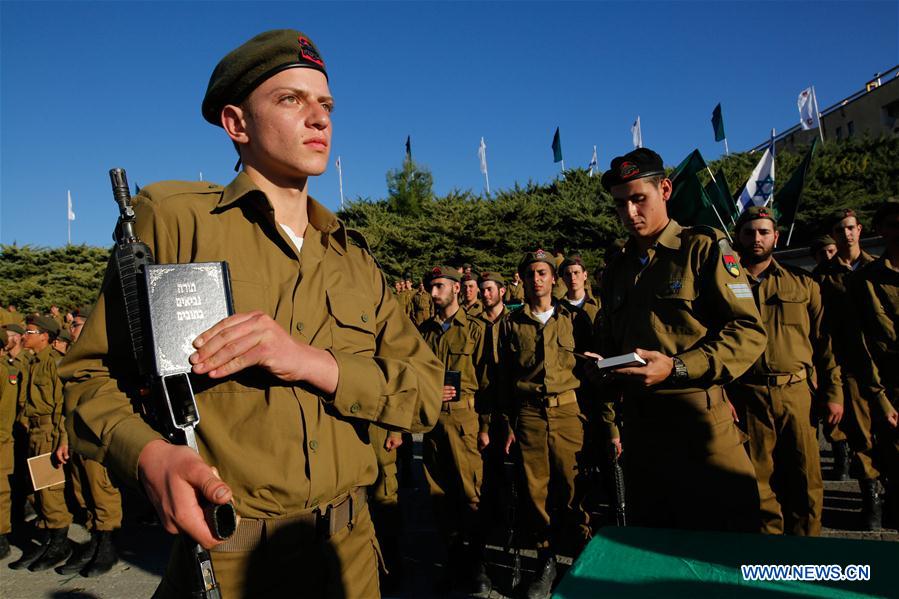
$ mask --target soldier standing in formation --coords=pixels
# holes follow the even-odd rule
[[[474,593],[488,593],[492,587],[485,568],[483,527],[478,520],[483,466],[478,447],[478,435],[482,423],[475,406],[484,401],[477,397],[488,389],[487,369],[492,349],[485,344],[485,323],[461,308],[458,302],[460,274],[453,267],[439,266],[432,269],[429,282],[436,312],[420,329],[422,336],[448,372],[459,373],[458,388],[444,383],[440,417],[433,430],[425,433],[423,443],[423,459],[426,477],[434,503],[436,518],[446,540],[448,556],[447,580],[462,580],[468,591]],[[466,557],[465,541],[470,546]]]
[[[470,316],[475,317],[479,315],[483,310],[483,305],[479,298],[479,293],[477,277],[469,273],[461,275],[461,290],[460,294],[461,300],[461,306]]]
[[[567,287],[567,291],[564,300],[573,307],[585,311],[590,319],[591,324],[595,322],[600,308],[598,301],[587,291],[588,271],[580,256],[574,255],[561,262],[560,273]]]
[[[628,487],[628,520],[636,526],[754,532],[759,528],[759,496],[754,472],[722,387],[744,373],[765,350],[765,333],[746,278],[723,234],[706,227],[684,228],[668,217],[666,203],[673,189],[665,175],[661,156],[645,147],[613,159],[601,185],[612,194],[618,215],[632,237],[607,266],[600,292],[602,308],[597,325],[597,353],[609,357],[636,352],[647,364],[613,370],[605,386],[603,418],[608,437],[617,445],[623,445]],[[624,439],[620,439],[614,411],[615,389],[623,394]]]
[[[499,395],[504,404],[503,411],[511,426],[504,446],[507,455],[516,441],[519,445],[526,485],[532,532],[538,552],[537,574],[525,593],[529,599],[548,597],[557,573],[555,555],[557,551],[574,551],[575,556],[589,537],[588,517],[581,504],[584,469],[582,450],[584,445],[585,423],[578,402],[577,391],[582,384],[575,354],[590,347],[591,325],[585,313],[554,300],[552,293],[556,277],[555,262],[548,252],[538,250],[525,254],[518,268],[526,289],[526,304],[507,315],[500,344]]]
[[[736,407],[741,427],[749,435],[748,448],[758,481],[761,516],[761,533],[819,536],[824,496],[817,433],[817,413],[823,413],[829,425],[838,425],[843,413],[842,383],[825,324],[820,288],[805,270],[779,263],[772,255],[779,238],[774,214],[767,207],[749,207],[741,214],[735,225],[740,257],[767,334],[767,348],[748,372],[727,387],[727,392]],[[818,376],[814,398],[811,386],[813,373]]]
[[[873,424],[877,450],[887,485],[888,512],[893,518],[892,527],[896,528],[899,517],[899,425],[899,320],[899,202],[890,201],[880,207],[874,215],[874,227],[887,243],[884,254],[878,259],[860,268],[850,279],[850,290],[876,370],[868,394],[872,401],[876,417]],[[866,523],[875,528],[881,527],[880,500],[881,486],[878,481],[866,489],[873,512]]]

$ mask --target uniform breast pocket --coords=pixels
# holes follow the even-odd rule
[[[558,355],[558,359],[560,368],[566,370],[570,370],[574,368],[575,364],[575,354],[574,356],[575,344],[572,336],[565,335],[561,335],[557,337]]]
[[[535,340],[529,336],[523,338],[519,337],[513,345],[513,352],[516,354],[518,365],[525,368],[529,368],[534,366],[536,359],[536,349]]]
[[[662,284],[655,294],[651,316],[653,327],[658,331],[667,332],[692,331],[696,328],[692,323],[692,305],[698,296],[698,289],[695,280],[691,278],[672,278]]]
[[[349,293],[335,293],[329,290],[327,294],[328,309],[331,320],[332,346],[333,350],[357,354],[373,355],[375,350],[375,338],[376,332],[373,306],[362,296]]]
[[[234,308],[235,313],[245,313],[257,310],[274,317],[274,312],[271,303],[271,296],[268,285],[251,281],[236,279],[232,279],[231,283]]]
[[[767,302],[772,310],[776,320],[785,325],[796,326],[802,326],[806,324],[808,320],[808,304],[809,298],[807,294],[795,292],[786,292],[770,298]]]
[[[448,353],[449,355],[447,368],[450,370],[456,370],[461,371],[465,369],[466,364],[472,364],[472,356],[475,346],[474,341],[469,340],[463,344],[460,344],[450,349]]]

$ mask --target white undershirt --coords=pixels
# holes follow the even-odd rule
[[[541,323],[546,324],[546,323],[552,315],[554,311],[554,306],[549,310],[545,312],[541,312],[533,311],[532,313],[534,317],[541,321]]]
[[[303,246],[304,238],[295,234],[293,230],[287,225],[282,223],[279,223],[283,231],[286,233],[293,243],[299,255]]]
[[[579,300],[571,300],[567,298],[565,298],[567,302],[571,305],[575,307],[582,307],[584,304],[586,300],[586,295]]]

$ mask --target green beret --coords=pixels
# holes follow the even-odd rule
[[[777,221],[772,210],[765,206],[752,206],[745,209],[738,218],[735,225],[735,231],[739,232],[741,228],[745,223],[756,220],[765,219],[769,219],[776,227]]]
[[[844,208],[835,211],[830,215],[830,219],[831,227],[836,225],[845,218],[852,217],[856,218],[857,223],[858,222],[858,218],[854,210],[848,208]]]
[[[458,269],[450,266],[440,265],[432,268],[428,273],[428,283],[438,278],[445,278],[457,282],[461,282],[461,274]]]
[[[26,323],[35,326],[43,332],[49,333],[52,338],[58,336],[60,328],[58,322],[51,317],[40,315],[32,315],[26,318]]]
[[[551,268],[554,275],[556,271],[556,264],[553,256],[549,253],[541,249],[531,252],[527,252],[522,259],[518,266],[518,271],[521,275],[529,265],[536,262],[542,262],[548,264]]]
[[[20,324],[14,323],[10,323],[2,326],[3,329],[22,335],[25,334],[25,329]]]
[[[890,199],[884,202],[876,211],[873,217],[873,225],[876,229],[882,222],[882,220],[889,216],[899,213],[899,200]]]
[[[614,186],[630,182],[638,179],[665,175],[664,167],[662,159],[657,153],[647,148],[638,148],[622,156],[615,157],[610,164],[610,169],[604,173],[601,179],[602,186],[608,191]]]
[[[491,271],[486,271],[481,273],[480,273],[478,281],[479,285],[486,282],[491,281],[495,282],[499,287],[504,287],[506,283],[504,278],[499,272]]]
[[[221,126],[220,116],[222,108],[228,104],[238,104],[248,97],[251,92],[266,80],[278,73],[289,68],[310,68],[320,71],[327,77],[324,63],[316,47],[307,36],[296,30],[283,29],[269,31],[259,34],[225,56],[215,68],[210,79],[202,105],[202,114],[207,121],[216,126]]]
[[[73,317],[81,317],[87,319],[92,312],[93,306],[91,305],[84,305],[86,306],[81,306],[77,308],[73,311]]]
[[[71,343],[72,341],[72,337],[70,331],[65,329],[62,329],[59,333],[57,338],[66,342]]]
[[[569,266],[576,265],[580,266],[585,272],[587,269],[580,255],[575,255],[566,258],[560,265],[559,270],[563,274]]]
[[[812,252],[816,252],[822,248],[829,245],[835,245],[836,243],[834,239],[829,235],[819,235],[812,240],[810,244],[810,248]]]

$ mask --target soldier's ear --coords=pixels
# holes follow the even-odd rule
[[[249,142],[249,136],[247,132],[247,113],[243,107],[228,104],[222,108],[221,116],[222,127],[235,144],[240,145],[245,144]]]
[[[667,202],[671,195],[673,188],[671,180],[667,178],[665,178],[658,184],[662,194],[662,199]]]

